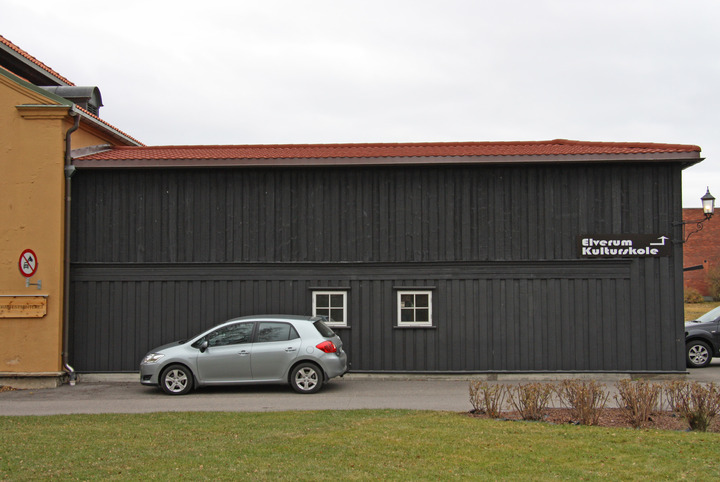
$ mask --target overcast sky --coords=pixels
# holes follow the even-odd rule
[[[549,140],[559,138],[593,141],[626,141],[692,144],[701,146],[706,161],[683,172],[684,207],[698,207],[707,185],[720,201],[720,24],[720,0],[474,0],[268,0],[244,1],[126,0],[113,2],[96,0],[0,0],[0,34],[78,85],[100,87],[104,104],[100,117],[148,145]]]

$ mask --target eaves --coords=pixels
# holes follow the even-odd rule
[[[657,163],[680,163],[683,169],[703,161],[698,152],[675,152],[671,153],[613,154],[546,155],[490,156],[420,156],[398,157],[348,157],[326,158],[269,158],[187,159],[111,159],[107,160],[85,159],[81,156],[75,157],[72,164],[79,168],[87,169],[160,168],[217,168],[240,167],[248,168],[269,167],[285,168],[304,167],[405,166],[460,165],[523,165],[578,164]]]

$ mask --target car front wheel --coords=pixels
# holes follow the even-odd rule
[[[709,364],[712,357],[710,347],[707,343],[697,340],[686,343],[687,363],[688,368],[699,368],[707,366]]]
[[[324,378],[322,370],[318,366],[313,363],[301,363],[292,370],[290,377],[290,384],[295,391],[302,394],[309,394],[316,393],[322,387]]]
[[[175,395],[183,395],[188,393],[192,390],[193,384],[193,375],[189,369],[181,365],[171,365],[164,369],[160,378],[160,384],[163,391],[168,394]]]

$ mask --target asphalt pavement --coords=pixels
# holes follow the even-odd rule
[[[66,385],[50,389],[0,391],[0,415],[12,416],[35,415],[115,413],[187,412],[200,411],[245,411],[254,412],[300,410],[401,409],[432,410],[460,412],[472,410],[469,398],[469,382],[474,379],[483,379],[493,383],[516,384],[534,381],[556,381],[568,376],[546,375],[465,376],[382,375],[367,375],[351,374],[332,380],[318,393],[313,395],[295,394],[288,386],[245,386],[203,388],[184,396],[168,396],[156,388],[140,385],[138,375],[82,375],[75,386]],[[654,376],[651,380],[683,379],[720,384],[720,360],[714,360],[708,368],[691,370],[686,375]],[[578,376],[585,379],[595,379],[604,383],[611,394],[617,380],[628,376],[599,374]]]

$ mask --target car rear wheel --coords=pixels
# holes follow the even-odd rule
[[[165,393],[173,395],[183,395],[188,393],[192,390],[193,384],[193,376],[190,370],[184,366],[175,364],[176,365],[171,365],[164,369],[160,378],[160,386]]]
[[[697,340],[686,343],[687,363],[688,368],[698,368],[707,366],[710,362],[712,357],[710,347],[707,343]]]
[[[323,384],[324,378],[322,370],[316,364],[307,362],[297,365],[292,371],[290,377],[290,384],[295,391],[302,394],[310,394],[318,392]]]

